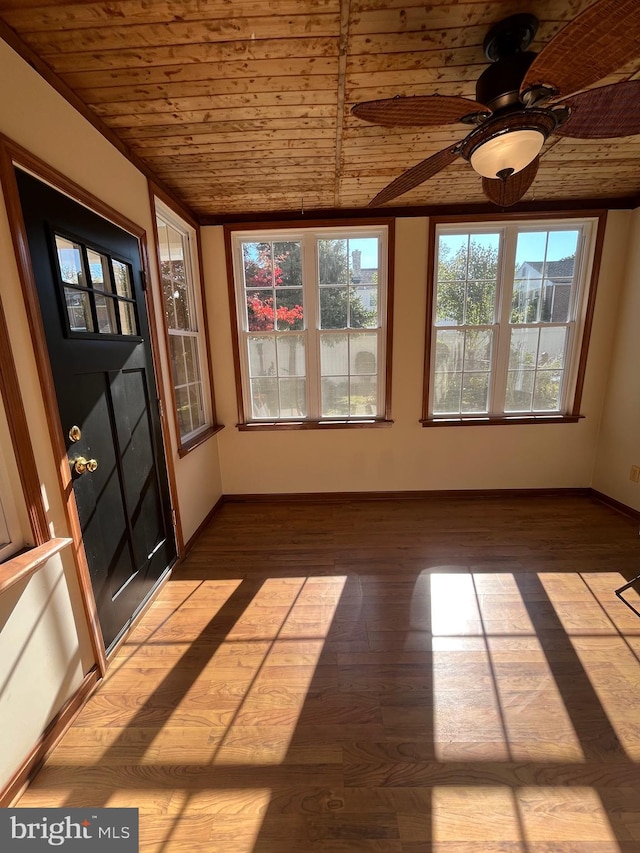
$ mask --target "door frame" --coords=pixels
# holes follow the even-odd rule
[[[0,133],[0,180],[4,193],[13,244],[24,301],[61,496],[69,533],[73,541],[73,550],[81,596],[97,667],[101,676],[107,672],[108,662],[99,622],[73,489],[65,442],[54,385],[51,365],[44,331],[14,168],[23,168],[36,178],[129,233],[138,240],[142,268],[147,284],[145,291],[147,316],[150,332],[150,343],[157,395],[160,405],[160,418],[163,442],[163,457],[168,476],[170,501],[177,549],[177,562],[184,555],[184,542],[178,507],[178,498],[170,432],[166,414],[168,410],[153,298],[146,230],[138,225],[5,136]],[[145,609],[145,604],[109,655],[118,648]]]

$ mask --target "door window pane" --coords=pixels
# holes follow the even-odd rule
[[[137,323],[135,315],[135,311],[133,303],[121,301],[118,301],[118,308],[120,317],[121,331],[123,335],[138,335]]]
[[[77,290],[73,288],[65,287],[64,291],[69,327],[72,332],[94,332],[94,326],[89,295],[87,291]]]
[[[96,313],[98,324],[99,333],[117,334],[118,332],[116,321],[115,307],[113,299],[100,293],[95,294]]]
[[[112,287],[109,269],[109,261],[108,257],[98,252],[91,249],[87,249],[87,256],[90,278],[93,288],[112,292]]]
[[[122,297],[131,298],[133,294],[131,283],[131,276],[129,267],[127,265],[116,260],[112,260],[112,264],[117,294]]]
[[[82,260],[81,246],[57,234],[55,240],[60,274],[63,282],[83,286],[88,285],[84,271]]]

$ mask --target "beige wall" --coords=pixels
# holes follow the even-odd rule
[[[427,219],[423,218],[399,219],[396,225],[396,247],[393,362],[392,428],[372,429],[318,431],[240,432],[231,426],[219,438],[224,493],[315,492],[580,487],[591,486],[616,308],[626,248],[626,213],[613,213],[609,219],[582,408],[585,417],[577,424],[426,428],[420,426],[425,323]],[[214,374],[220,417],[229,425],[236,423],[237,415],[222,231],[221,227],[204,228],[203,247],[208,279],[208,303],[217,308],[212,323]]]
[[[79,642],[79,636],[85,633],[78,624],[69,589],[73,582],[73,568],[71,563],[65,568],[61,555],[56,555],[28,580],[15,585],[0,596],[0,791],[32,749],[40,735],[62,706],[74,694],[91,664],[91,657],[86,644]]]
[[[2,87],[0,106],[0,131],[146,230],[151,256],[154,252],[152,220],[146,178],[4,43],[0,40],[0,70],[3,79],[12,81],[11,86]],[[221,494],[217,441],[215,437],[202,445],[183,460],[177,455],[174,426],[170,419],[172,446],[182,523],[186,540],[190,537]],[[157,324],[161,323],[161,304],[159,287],[152,264],[153,283]],[[167,394],[169,389],[170,375],[162,340],[161,365]]]
[[[593,487],[632,508],[640,511],[640,483],[632,482],[629,477],[631,465],[640,465],[640,335],[638,329],[638,321],[640,317],[640,208],[630,215],[630,225],[626,271],[621,277],[622,288],[616,318],[612,363],[608,378],[608,384],[598,450],[593,477]]]
[[[44,727],[74,691],[94,662],[75,574],[68,550],[53,560],[26,585],[15,586],[0,598],[0,789],[37,741]],[[0,77],[5,83],[0,89],[0,131],[146,230],[151,252],[155,252],[147,180],[4,43],[0,40]],[[10,331],[10,336],[52,535],[68,535],[48,429],[4,204],[0,196],[0,292]],[[222,493],[216,436],[183,459],[178,458],[172,424],[172,447],[184,536],[188,540]],[[161,352],[161,363],[168,391],[167,353]],[[160,319],[160,299],[156,296],[156,312]],[[158,281],[153,277],[154,293],[159,294]]]

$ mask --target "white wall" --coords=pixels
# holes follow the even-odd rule
[[[47,723],[74,692],[94,662],[74,567],[68,550],[39,571],[27,585],[11,588],[0,600],[0,790],[32,748]],[[147,179],[4,43],[0,43],[0,131],[147,231],[150,253],[155,252]],[[10,337],[52,536],[68,536],[66,522],[30,338],[30,334],[4,204],[0,196],[0,293],[10,332]],[[182,460],[178,455],[172,425],[172,445],[169,450],[174,460],[184,538],[188,540],[222,493],[216,436],[210,439]],[[166,392],[171,378],[164,351],[161,357]],[[160,322],[161,302],[154,270],[155,308]]]
[[[612,363],[608,379],[608,384],[598,450],[593,477],[593,488],[640,512],[640,483],[632,482],[629,477],[631,465],[640,465],[640,336],[638,328],[640,317],[640,208],[631,214],[626,271],[621,280],[622,286],[616,321]]]
[[[587,487],[591,485],[619,288],[624,269],[628,212],[614,212],[609,218],[582,407],[583,420],[576,424],[427,428],[420,426],[426,306],[427,218],[399,219],[396,224],[396,250],[394,314],[392,428],[380,429],[240,432],[231,425],[238,421],[222,229],[218,227],[203,228],[203,251],[207,272],[208,304],[217,308],[212,323],[214,374],[220,418],[230,426],[219,436],[223,491],[228,494],[369,491]]]

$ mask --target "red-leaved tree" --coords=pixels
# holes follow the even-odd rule
[[[253,257],[246,251],[244,257],[246,288],[262,288],[262,293],[248,291],[246,298],[248,314],[248,326],[250,331],[270,331],[274,329],[302,328],[303,306],[295,302],[298,292],[283,289],[274,308],[274,295],[266,295],[265,291],[282,286],[284,279],[284,273],[281,265],[290,262],[291,254],[288,250],[277,254],[273,251],[271,242],[258,244],[257,257]],[[287,297],[296,303],[292,305],[287,305]]]

